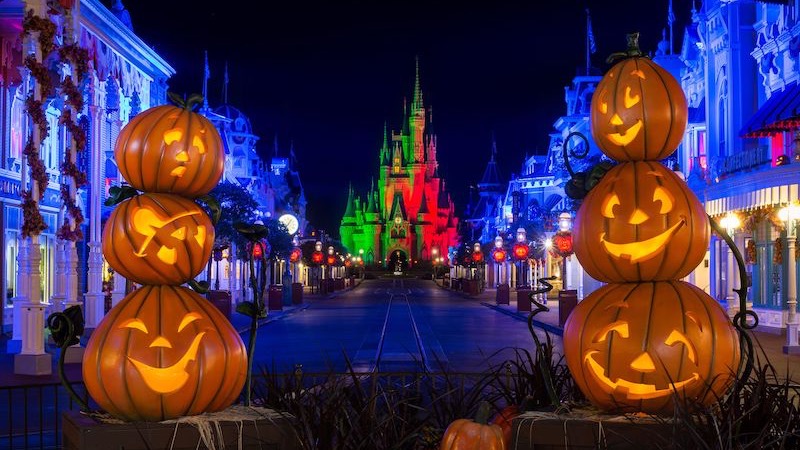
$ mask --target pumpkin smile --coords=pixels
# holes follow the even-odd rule
[[[601,383],[616,391],[624,392],[628,400],[637,400],[654,398],[672,394],[675,391],[681,390],[688,385],[700,379],[700,375],[696,372],[688,379],[681,381],[669,383],[670,387],[659,389],[654,384],[647,384],[635,383],[619,378],[615,381],[613,381],[605,375],[605,370],[599,363],[594,360],[593,355],[600,352],[596,351],[590,351],[584,358],[586,365],[590,368],[589,372],[593,374],[595,379]]]
[[[600,237],[601,242],[606,252],[615,257],[629,259],[631,263],[636,263],[647,260],[655,256],[664,250],[668,241],[687,221],[682,218],[680,221],[665,231],[654,237],[643,241],[638,241],[624,244],[610,242],[605,239],[606,233],[603,233]]]
[[[629,144],[637,137],[643,126],[642,120],[637,120],[637,122],[624,131],[617,133],[613,133],[607,134],[608,139],[613,143],[620,146],[625,146]]]
[[[135,366],[148,388],[160,394],[166,394],[177,391],[188,381],[190,375],[186,372],[186,368],[189,362],[195,360],[199,347],[200,342],[206,332],[200,332],[193,340],[188,349],[178,362],[169,367],[159,368],[148,365],[128,356],[129,361]]]

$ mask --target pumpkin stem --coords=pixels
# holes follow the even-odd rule
[[[613,53],[606,59],[606,63],[612,64],[618,60],[623,59],[637,57],[648,57],[640,50],[639,43],[639,32],[626,34],[628,49],[624,52],[619,52]]]
[[[170,101],[172,103],[176,106],[181,108],[185,108],[186,107],[186,103],[183,98],[178,94],[174,92],[168,92],[167,94],[168,98]]]
[[[488,424],[489,418],[490,418],[491,408],[490,404],[486,401],[482,401],[479,405],[478,409],[475,416],[475,422],[484,425]]]
[[[185,109],[191,112],[194,108],[196,106],[203,103],[204,98],[202,95],[198,94],[194,94],[190,95],[186,102]]]

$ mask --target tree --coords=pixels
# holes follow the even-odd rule
[[[225,181],[217,185],[209,194],[219,202],[221,213],[221,217],[215,228],[216,235],[215,248],[219,249],[234,244],[238,251],[236,256],[240,259],[246,259],[247,239],[234,228],[234,223],[253,223],[258,204],[248,190],[240,185]]]

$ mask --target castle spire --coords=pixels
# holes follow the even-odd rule
[[[386,121],[384,122],[383,137],[383,143],[382,150],[388,150],[388,126]]]
[[[353,204],[354,203],[353,192],[352,184],[350,182],[349,186],[349,190],[347,203],[346,210],[344,214],[344,217],[354,217]]]
[[[229,81],[228,70],[228,64],[226,60],[225,65],[224,73],[223,92],[223,104],[227,104],[228,102],[228,85]]]
[[[208,106],[208,93],[207,84],[210,77],[210,71],[208,57],[208,53],[209,52],[205,51],[204,71],[204,75],[202,91],[203,99],[203,109],[207,111],[209,107]]]
[[[419,61],[419,57],[417,55],[415,58],[415,78],[414,93],[412,105],[412,111],[415,111],[424,108],[423,101],[423,96],[420,85]]]
[[[278,157],[279,149],[278,144],[278,140],[277,131],[276,134],[274,136],[274,141],[273,145],[274,149],[274,157]]]

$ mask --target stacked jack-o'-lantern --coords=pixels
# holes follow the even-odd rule
[[[597,87],[591,103],[591,123],[594,140],[604,153],[618,162],[587,195],[576,216],[574,230],[576,256],[589,275],[608,284],[586,297],[570,315],[564,329],[564,348],[567,364],[580,389],[594,405],[606,411],[661,413],[673,411],[675,399],[690,404],[710,404],[722,396],[735,376],[739,361],[739,346],[736,332],[722,307],[699,288],[678,279],[687,276],[703,259],[710,240],[709,220],[701,204],[682,179],[659,162],[677,148],[687,123],[687,104],[680,85],[668,72],[639,53],[635,35],[630,37],[628,53],[608,71]]]
[[[219,134],[207,119],[192,111],[197,97],[179,106],[165,105],[152,108],[133,118],[122,130],[116,144],[115,156],[120,172],[134,189],[145,192],[123,201],[112,212],[104,228],[102,245],[104,256],[115,271],[142,286],[128,295],[107,314],[89,339],[83,362],[83,377],[88,391],[98,405],[114,416],[127,420],[157,421],[224,409],[236,400],[244,384],[247,372],[247,355],[243,342],[228,320],[213,305],[193,291],[181,286],[201,272],[210,256],[214,240],[214,231],[210,218],[192,199],[206,194],[218,183],[223,171],[224,155]]]

